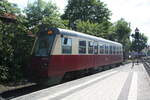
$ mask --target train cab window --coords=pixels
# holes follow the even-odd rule
[[[89,41],[88,44],[88,52],[89,54],[93,54],[93,44],[94,46],[93,42]]]
[[[104,50],[105,46],[103,44],[99,44],[99,50],[100,54],[104,54]]]
[[[52,36],[42,35],[44,36],[39,36],[35,42],[34,51],[33,50],[33,55],[38,56],[48,56],[52,47],[54,39],[54,38],[53,34]]]
[[[72,39],[64,37],[63,39],[62,37],[62,53],[67,54],[71,54],[72,52]]]
[[[86,54],[86,41],[82,40],[79,40],[79,54]]]
[[[96,41],[94,44],[94,54],[98,54],[98,43]]]

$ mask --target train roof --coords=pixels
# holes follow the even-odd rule
[[[59,30],[59,34],[72,36],[79,37],[92,40],[95,41],[103,42],[112,44],[117,45],[123,46],[122,45],[122,44],[117,42],[111,41],[103,38],[90,35],[84,33],[78,32],[72,30],[68,30],[59,28],[56,28]]]

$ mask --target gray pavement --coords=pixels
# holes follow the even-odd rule
[[[97,74],[86,77],[73,81],[62,84],[42,90],[23,96],[13,99],[14,100],[150,100],[150,79],[143,65],[141,64],[135,65],[132,69],[132,64],[127,64],[107,71],[101,72]]]

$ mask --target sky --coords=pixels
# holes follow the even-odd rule
[[[120,19],[123,18],[128,22],[132,23],[131,24],[132,33],[134,33],[135,28],[138,27],[138,28],[140,31],[140,32],[145,34],[148,38],[149,39],[148,42],[150,45],[150,12],[149,14],[150,6],[150,0],[102,0],[100,1],[104,2],[112,13],[111,20],[111,22],[115,22]],[[54,3],[56,3],[56,4],[59,8],[59,9],[62,14],[64,10],[66,5],[67,5],[67,0],[50,0]],[[36,0],[7,0],[10,2],[17,3],[20,8],[22,8],[26,7],[26,6],[28,2],[32,2]],[[49,0],[44,0],[47,1]]]

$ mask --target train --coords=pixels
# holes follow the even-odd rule
[[[76,72],[80,72],[84,70],[85,72],[85,70],[89,72],[93,70],[94,69],[103,68],[104,66],[118,64],[122,63],[123,59],[123,47],[121,43],[116,42],[112,41],[102,38],[75,31],[71,30],[63,29],[59,28],[45,27],[47,28],[42,28],[37,34],[34,45],[33,44],[32,55],[30,62],[30,76],[35,78],[33,79],[38,81],[36,82],[47,84],[56,84],[60,82],[66,75],[67,73],[67,76],[75,75],[77,75],[72,73]]]

